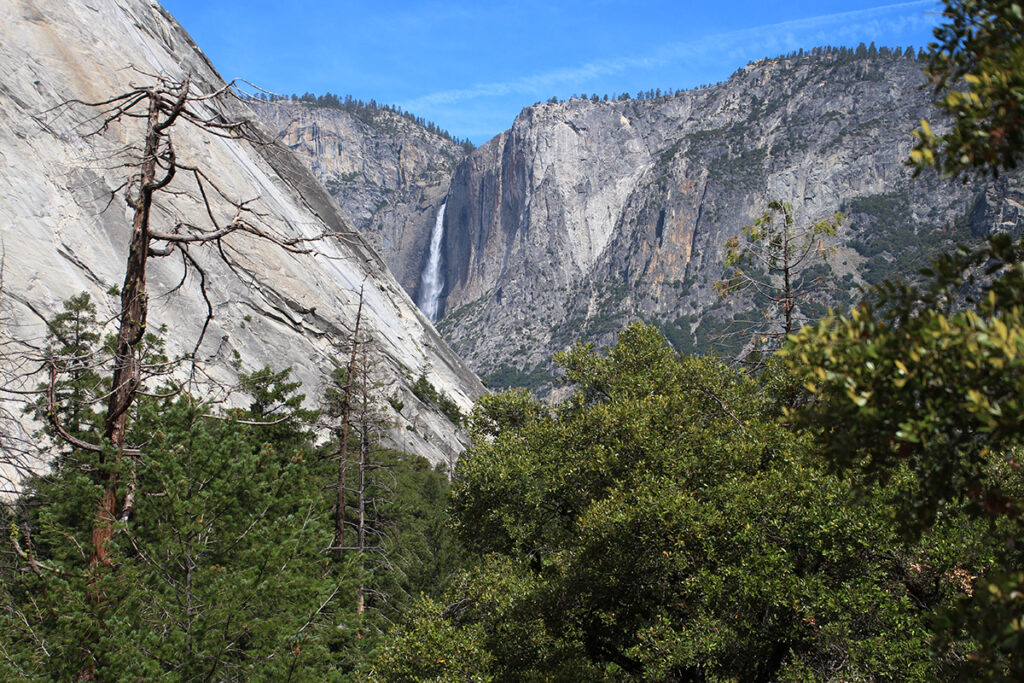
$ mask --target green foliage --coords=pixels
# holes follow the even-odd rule
[[[47,323],[49,341],[44,352],[57,375],[54,388],[54,404],[67,431],[77,438],[88,438],[98,443],[97,433],[102,429],[102,398],[107,392],[109,383],[105,383],[100,373],[104,356],[101,349],[99,325],[96,316],[96,308],[88,294],[84,292],[63,302],[63,311]],[[45,394],[30,408],[40,421],[45,421],[49,410]],[[56,466],[61,468],[63,458],[59,458]]]
[[[860,196],[844,204],[842,211],[856,228],[856,233],[847,244],[867,259],[858,269],[863,280],[871,285],[881,285],[885,280],[913,279],[920,270],[927,267],[933,259],[955,248],[958,243],[978,242],[972,231],[970,216],[974,207],[968,205],[961,217],[946,226],[924,224],[912,216],[906,203],[898,193]],[[980,192],[974,202],[982,201]]]
[[[377,125],[379,116],[385,111],[401,117],[423,128],[428,132],[458,144],[467,155],[474,150],[475,146],[468,138],[462,139],[456,138],[436,124],[397,106],[379,103],[372,99],[366,102],[349,95],[339,96],[329,92],[318,96],[308,92],[300,96],[292,95],[290,99],[309,105],[343,110],[351,114],[368,125],[373,126]],[[274,95],[252,98],[273,102],[289,99],[281,96]]]
[[[802,372],[815,399],[794,416],[817,434],[828,463],[859,478],[864,486],[883,485],[899,477],[915,481],[911,495],[893,501],[911,535],[940,524],[949,502],[970,501],[969,510],[989,520],[996,538],[1004,539],[1009,548],[1021,548],[1023,537],[1019,510],[1024,503],[1024,475],[1021,470],[1021,435],[1024,431],[1024,315],[1024,247],[998,235],[985,248],[972,252],[965,249],[936,260],[926,289],[890,284],[872,291],[862,306],[848,315],[832,316],[795,336],[785,355],[797,372]],[[1019,550],[995,564],[993,573],[969,585],[974,597],[943,613],[940,649],[968,635],[973,639],[966,676],[998,680],[1020,680],[1024,673],[1019,655],[1024,621],[1024,604],[1019,591],[1021,559]]]
[[[721,358],[737,358],[742,354],[752,335],[751,331],[763,328],[764,319],[762,314],[749,315],[745,312],[730,311],[726,303],[721,301],[711,305],[699,315],[693,314],[681,316],[671,323],[655,323],[670,342],[675,350],[683,355],[711,355]],[[769,302],[761,301],[765,306]]]
[[[500,390],[514,388],[536,389],[551,383],[553,379],[549,368],[541,362],[528,371],[517,369],[511,365],[503,364],[494,371],[482,377],[487,387]]]
[[[403,631],[386,645],[375,669],[385,678],[422,670],[422,680],[619,680],[870,678],[932,679],[945,674],[945,658],[932,657],[929,618],[963,591],[954,571],[991,563],[999,547],[951,508],[946,523],[914,546],[902,542],[886,510],[893,501],[914,491],[915,481],[907,477],[860,498],[844,480],[825,473],[809,443],[779,422],[779,404],[794,402],[794,383],[773,372],[758,381],[715,360],[677,357],[653,329],[633,324],[605,356],[584,345],[557,357],[576,393],[551,408],[520,392],[484,397],[472,416],[473,449],[460,462],[452,503],[456,528],[465,545],[478,551],[477,563],[451,587],[443,603],[425,601]]]
[[[465,563],[464,554],[449,523],[448,508],[451,486],[441,468],[431,468],[426,459],[393,451],[384,450],[371,454],[374,470],[380,473],[380,490],[385,493],[376,504],[381,508],[381,521],[390,531],[382,542],[388,547],[387,562],[392,567],[386,571],[378,571],[374,578],[374,587],[378,595],[386,596],[386,600],[370,600],[371,606],[377,606],[389,618],[398,619],[412,602],[421,597],[438,597],[444,592],[455,574]]]
[[[866,215],[872,220],[872,224],[880,230],[885,229],[887,239],[891,230],[912,226],[913,218],[906,202],[897,192],[886,194],[867,195],[855,198],[846,203],[846,212]],[[869,257],[875,255],[879,246],[875,245],[868,246],[857,248],[862,254]],[[901,249],[908,245],[903,242],[893,246],[897,249]]]
[[[1020,579],[1022,532],[1019,510],[1024,503],[1024,473],[1020,470],[1024,407],[1024,247],[1003,234],[990,238],[987,247],[973,251],[963,249],[941,258],[923,273],[930,280],[921,288],[889,283],[871,291],[861,307],[845,316],[831,316],[794,336],[785,356],[795,371],[802,373],[814,400],[794,414],[796,421],[816,433],[827,461],[837,470],[850,473],[866,488],[908,478],[915,482],[911,494],[893,501],[910,536],[941,524],[947,506],[966,500],[970,511],[991,524],[993,535],[1015,550],[995,563],[991,576],[965,582],[974,597],[944,613],[939,647],[970,637],[967,673],[994,680],[1018,680],[1024,675],[1018,649],[1024,624],[1024,602],[1015,591]]]
[[[926,72],[931,80],[938,98],[934,104],[953,118],[953,126],[946,133],[936,134],[925,119],[915,134],[919,141],[911,153],[911,161],[919,171],[926,166],[935,166],[952,177],[982,175],[1016,168],[1024,145],[1024,15],[1021,3],[1016,0],[945,0],[944,22],[934,30],[937,42],[930,45],[931,53]]]
[[[417,379],[411,387],[413,394],[422,401],[433,404],[455,425],[461,425],[465,417],[454,400],[442,391],[438,390],[427,378],[424,371]]]
[[[944,526],[949,505],[968,500],[968,510],[989,526],[990,535],[1003,541],[1009,552],[993,561],[986,577],[958,570],[967,596],[940,614],[937,651],[967,653],[959,675],[969,679],[1010,680],[1024,679],[1024,661],[1020,656],[1024,618],[1024,600],[1021,596],[1024,484],[1020,463],[1024,386],[1021,358],[1024,347],[1024,245],[998,234],[974,252],[963,247],[938,259],[921,273],[927,280],[921,287],[886,282],[870,291],[861,307],[848,315],[831,316],[793,337],[785,355],[793,371],[802,374],[814,400],[794,413],[797,422],[816,434],[827,462],[860,482],[866,491],[901,479],[913,482],[908,494],[893,501],[906,517],[902,526],[912,536]],[[1019,3],[1005,0],[946,0],[945,23],[937,28],[927,71],[942,98],[935,104],[954,117],[949,132],[937,136],[924,120],[910,162],[919,170],[934,165],[955,179],[1015,168],[1024,138],[1021,116],[1024,94],[1024,17]]]
[[[768,150],[764,148],[746,149],[734,156],[730,153],[723,154],[712,159],[708,165],[709,177],[723,184],[727,183],[731,186],[744,191],[756,191],[758,182],[763,178],[764,169],[768,156]],[[733,130],[729,132],[734,135],[743,135],[743,130]]]
[[[146,442],[145,456],[123,474],[135,491],[135,504],[119,525],[113,550],[117,571],[99,572],[85,566],[84,548],[89,548],[89,522],[98,491],[83,468],[85,453],[78,458],[79,466],[32,482],[16,508],[11,532],[36,562],[50,569],[5,576],[4,596],[12,613],[24,618],[6,637],[8,651],[17,651],[25,669],[61,680],[73,679],[89,663],[101,679],[285,678],[296,669],[323,668],[336,629],[337,603],[331,603],[346,581],[329,571],[323,551],[331,537],[321,498],[322,485],[300,444],[293,442],[259,443],[251,428],[231,418],[219,419],[186,395],[175,399],[140,402],[131,437]],[[85,598],[97,582],[107,598],[100,607]],[[94,642],[88,634],[100,633],[99,649],[81,650],[81,642]]]
[[[815,256],[827,262],[835,247],[824,242],[835,236],[844,219],[839,213],[801,227],[795,227],[792,206],[787,202],[772,200],[763,214],[752,223],[743,227],[741,236],[732,237],[726,242],[725,279],[713,285],[723,298],[748,290],[767,307],[765,318],[782,318],[777,322],[755,328],[755,334],[764,342],[791,333],[809,318],[806,311],[801,316],[799,306],[821,302],[821,279],[809,277]]]
[[[255,431],[260,443],[292,443],[312,440],[312,436],[307,427],[319,418],[319,412],[304,408],[305,394],[298,393],[301,383],[290,381],[291,367],[275,373],[268,365],[260,370],[247,374],[241,374],[239,380],[240,388],[252,397],[246,417],[257,424]]]
[[[388,451],[371,451],[369,503],[384,532],[374,544],[381,562],[336,561],[327,551],[333,540],[333,514],[324,492],[330,491],[337,466],[312,447],[310,426],[318,414],[303,407],[299,384],[289,380],[290,372],[265,369],[241,376],[241,386],[250,396],[249,408],[221,412],[172,387],[148,388],[132,410],[127,442],[141,444],[137,455],[115,462],[94,452],[69,449],[54,472],[28,480],[21,496],[0,507],[4,537],[0,553],[0,680],[75,680],[86,670],[101,680],[349,680],[360,675],[384,631],[415,596],[438,594],[463,560],[444,511],[450,488],[446,477],[423,460]],[[104,389],[99,373],[107,364],[90,300],[84,296],[73,298],[51,324],[50,357],[66,360],[57,403],[62,423],[85,435],[100,415],[79,410]],[[126,501],[109,547],[113,567],[89,565],[94,509],[111,472],[123,483],[117,499]],[[368,588],[367,612],[357,615],[355,597],[359,585]],[[160,340],[149,339],[147,358],[159,359]]]
[[[995,572],[979,582],[970,598],[961,601],[956,609],[944,614],[942,619],[941,646],[948,645],[954,634],[970,633],[977,639],[977,649],[968,656],[962,676],[962,680],[1019,681],[1021,673],[1020,654],[1024,643],[1024,572]]]
[[[786,353],[795,369],[808,368],[808,387],[817,398],[801,416],[806,424],[827,426],[822,435],[830,457],[839,467],[859,467],[874,480],[882,480],[899,465],[906,463],[921,481],[923,496],[914,502],[916,519],[927,525],[942,502],[968,495],[991,506],[999,506],[1002,494],[986,485],[986,471],[992,459],[999,459],[1020,441],[1024,400],[1024,318],[1024,265],[1020,260],[1020,248],[1003,235],[991,238],[987,247],[972,252],[965,249],[936,261],[925,289],[889,283],[873,290],[860,308],[845,316],[831,316],[797,334]],[[976,291],[968,309],[955,306],[960,291]],[[985,264],[990,281],[979,282],[973,270]]]
[[[370,673],[370,680],[423,682],[432,681],[449,681],[486,682],[493,681],[494,677],[482,672],[489,667],[492,657],[480,644],[484,635],[482,624],[463,628],[442,618],[446,611],[442,605],[430,599],[422,599],[415,605],[413,618],[382,647],[380,654]]]

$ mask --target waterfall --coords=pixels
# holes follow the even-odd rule
[[[446,199],[439,208],[431,235],[427,265],[421,276],[420,293],[418,306],[431,322],[436,322],[438,313],[439,300],[444,286],[443,277],[441,270],[441,247],[444,230],[444,221],[446,205]]]

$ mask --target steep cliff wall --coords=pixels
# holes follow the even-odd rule
[[[365,108],[354,111],[289,101],[269,102],[253,101],[250,106],[285,145],[297,153],[336,200],[342,212],[382,257],[403,287],[416,299],[422,271],[426,262],[430,232],[438,208],[444,200],[454,168],[466,154],[461,146],[393,112]]]
[[[606,341],[628,320],[645,319],[659,324],[679,348],[710,350],[737,318],[743,317],[742,302],[722,302],[711,288],[722,275],[724,243],[776,198],[792,202],[799,223],[842,211],[849,215],[829,277],[836,287],[832,300],[840,306],[855,298],[858,285],[912,272],[927,256],[993,228],[1020,230],[1024,194],[1017,179],[956,186],[927,173],[914,180],[904,163],[912,143],[910,131],[921,116],[933,116],[918,63],[910,57],[813,58],[766,60],[745,67],[726,83],[655,100],[542,104],[524,110],[510,129],[471,154],[456,171],[449,191],[445,259],[444,317],[438,328],[476,370],[499,381],[529,382],[527,375],[572,340]]]
[[[0,4],[0,235],[3,247],[3,341],[15,339],[38,345],[44,334],[43,320],[59,310],[63,300],[84,290],[99,304],[101,318],[109,318],[115,303],[108,290],[121,284],[130,226],[130,211],[121,197],[110,201],[129,173],[123,165],[140,139],[140,127],[127,120],[89,138],[82,137],[84,123],[96,113],[84,107],[51,108],[67,100],[100,101],[160,75],[179,80],[189,73],[196,92],[212,92],[224,83],[181,27],[157,3],[149,0],[13,0]],[[464,436],[439,410],[418,400],[409,388],[421,372],[465,410],[483,389],[474,375],[436,334],[371,247],[360,238],[304,164],[259,126],[265,145],[210,136],[182,123],[173,130],[178,162],[199,166],[237,200],[249,200],[268,230],[287,236],[311,236],[327,231],[340,235],[317,245],[317,256],[292,255],[266,242],[233,238],[227,252],[236,269],[253,275],[238,277],[216,253],[191,250],[206,273],[215,317],[198,352],[209,375],[229,385],[234,377],[233,350],[239,353],[243,370],[292,367],[314,401],[353,323],[360,287],[365,291],[364,329],[373,337],[380,364],[381,394],[405,403],[401,412],[390,410],[392,443],[438,461],[446,460],[464,448]],[[180,259],[154,259],[149,271],[150,328],[166,325],[171,353],[188,352],[199,334],[206,309],[195,272],[184,280]],[[180,221],[209,224],[196,184],[180,173],[169,194],[164,192],[152,216],[158,228],[167,229]],[[210,102],[204,112],[215,120],[255,119],[253,113],[238,100],[221,104]]]

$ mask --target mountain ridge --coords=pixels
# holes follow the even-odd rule
[[[290,100],[268,102],[250,101],[250,107],[284,144],[305,160],[316,177],[323,184],[353,225],[378,251],[407,292],[415,299],[418,294],[421,273],[425,265],[430,232],[437,209],[446,195],[451,174],[466,153],[462,145],[389,110],[371,110],[368,117],[337,108]]]
[[[525,108],[511,128],[473,152],[456,171],[448,197],[448,228],[445,241],[445,316],[438,326],[454,348],[484,376],[507,370],[526,376],[541,374],[552,354],[575,340],[608,343],[629,320],[645,320],[661,327],[681,351],[707,351],[750,302],[720,300],[713,286],[723,275],[725,242],[764,210],[770,198],[791,201],[798,225],[845,209],[849,214],[829,278],[837,290],[834,305],[847,305],[855,298],[857,286],[877,282],[896,271],[907,275],[928,256],[994,229],[1019,231],[1022,223],[1020,175],[953,187],[931,173],[913,180],[905,164],[912,142],[911,125],[924,116],[934,117],[917,59],[853,53],[764,60],[750,64],[724,83],[653,100],[606,102],[578,100]],[[719,353],[734,354],[738,348],[717,348]]]
[[[837,241],[837,258],[825,269],[832,306],[847,306],[858,297],[858,288],[894,276],[909,277],[933,255],[993,230],[1020,231],[1024,198],[1019,175],[953,187],[931,173],[914,179],[905,164],[913,139],[909,130],[921,117],[935,117],[917,55],[912,50],[823,48],[749,63],[720,84],[644,98],[550,100],[523,109],[512,126],[429,179],[430,190],[411,202],[395,198],[388,210],[404,218],[403,240],[389,257],[408,292],[417,296],[436,210],[446,201],[441,257],[443,281],[438,329],[468,363],[494,386],[550,384],[550,356],[574,341],[612,342],[616,331],[633,319],[657,324],[679,351],[736,354],[742,346],[735,334],[755,312],[750,299],[721,300],[713,286],[723,275],[724,243],[760,214],[772,198],[791,202],[798,225],[841,211],[848,217]],[[331,192],[344,208],[364,191],[356,180]],[[332,162],[307,141],[298,141],[314,169]],[[372,240],[387,240],[388,230],[367,220],[364,228]],[[364,137],[352,145],[364,150],[373,144]],[[327,183],[331,177],[320,169],[316,174]]]

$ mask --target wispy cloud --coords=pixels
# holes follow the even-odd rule
[[[929,27],[936,23],[936,17],[923,11],[937,6],[936,0],[915,0],[871,8],[821,15],[704,36],[694,41],[668,43],[649,53],[588,62],[584,64],[560,68],[507,81],[480,83],[464,88],[446,90],[427,94],[407,102],[402,105],[413,111],[423,111],[472,100],[510,95],[543,96],[604,77],[634,70],[652,69],[687,60],[694,60],[704,63],[728,61],[790,51],[811,45],[842,44],[915,28]]]

